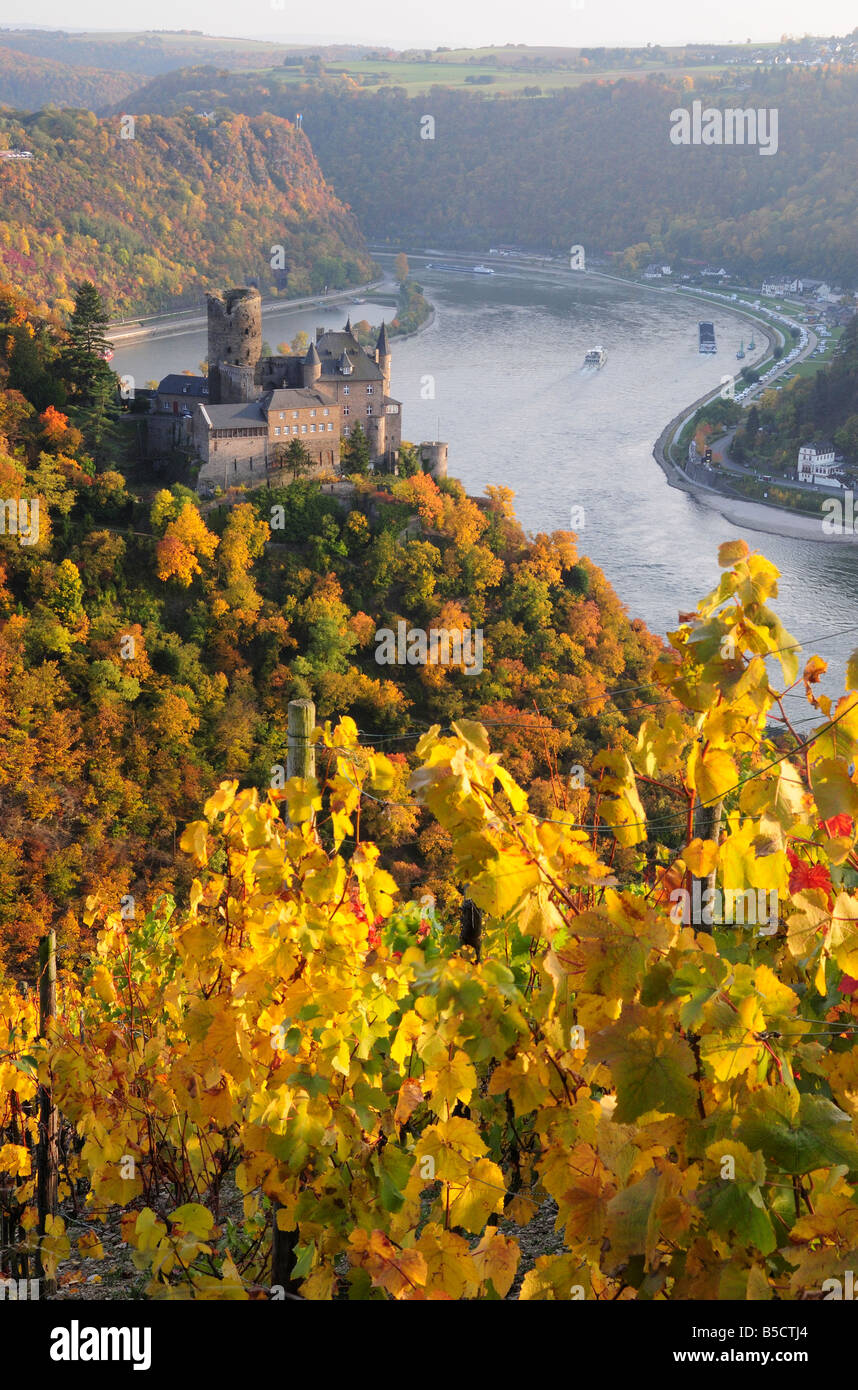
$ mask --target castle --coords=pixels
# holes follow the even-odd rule
[[[150,454],[173,446],[190,448],[200,462],[197,489],[202,493],[237,484],[258,484],[283,467],[283,453],[294,438],[301,439],[317,471],[332,473],[339,468],[341,445],[359,423],[367,439],[373,467],[382,472],[395,472],[402,435],[401,403],[390,395],[392,357],[387,330],[383,323],[373,352],[366,351],[356,340],[349,320],[341,333],[320,328],[305,354],[262,356],[261,296],[257,289],[245,287],[207,294],[208,377],[172,374],[159,382],[150,419]],[[446,444],[424,443],[418,450],[424,468],[439,477],[446,473]]]

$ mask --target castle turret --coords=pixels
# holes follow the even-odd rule
[[[448,444],[444,442],[432,441],[424,441],[419,444],[418,453],[423,471],[429,473],[436,479],[445,478],[447,474]]]
[[[353,336],[353,329],[351,323],[350,315],[349,314],[345,327],[345,333]]]
[[[214,404],[251,400],[254,388],[254,373],[261,356],[262,343],[261,296],[257,288],[239,287],[224,292],[207,293],[209,401]]]
[[[311,343],[303,362],[302,369],[303,384],[304,388],[310,388],[318,381],[321,375],[321,360],[314,343]]]
[[[375,359],[382,371],[385,395],[390,395],[392,358],[386,326],[383,320],[376,345]]]

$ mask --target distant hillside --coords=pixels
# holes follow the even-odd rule
[[[633,248],[628,263],[636,265],[663,255],[722,260],[750,275],[789,269],[850,284],[858,283],[858,189],[849,175],[858,154],[858,71],[841,66],[795,71],[759,71],[725,89],[722,78],[698,77],[692,90],[677,79],[594,80],[544,96],[494,98],[437,88],[415,99],[398,90],[362,91],[347,77],[297,85],[284,74],[169,73],[128,98],[133,110],[171,110],[184,106],[303,114],[303,124],[327,178],[355,211],[367,237],[482,249],[496,240],[561,253],[574,244],[617,254]],[[778,152],[767,158],[753,148],[672,145],[669,112],[696,97],[721,106],[776,107],[779,113]],[[435,119],[435,139],[420,139],[421,119],[428,113]]]
[[[140,84],[132,74],[100,70],[93,67],[71,68],[62,62],[28,54],[0,45],[0,104],[25,110],[34,110],[49,104],[62,107],[99,108],[120,100]]]
[[[213,37],[191,32],[89,33],[70,33],[48,30],[16,30],[0,29],[0,44],[23,54],[53,60],[75,67],[90,67],[145,76],[153,76],[184,66],[213,62],[224,68],[264,66],[279,60],[283,52],[282,45],[251,40]]]
[[[340,287],[368,279],[372,264],[355,220],[326,183],[306,137],[285,120],[239,116],[214,124],[192,117],[137,117],[134,138],[121,139],[119,118],[100,120],[86,111],[44,111],[33,116],[0,115],[0,146],[32,151],[32,160],[0,160],[0,265],[5,279],[21,279],[34,299],[68,309],[72,285],[83,276],[97,282],[114,312],[151,310],[198,301],[207,286],[254,281],[265,291],[278,286],[293,294],[311,293],[327,284]],[[279,275],[271,268],[273,246],[284,249],[285,270]]]

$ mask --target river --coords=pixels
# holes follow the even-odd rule
[[[717,546],[739,534],[775,562],[783,577],[775,606],[789,632],[831,664],[825,687],[832,696],[842,692],[845,661],[858,642],[858,556],[851,548],[742,530],[694,498],[669,486],[652,456],[653,443],[670,418],[737,368],[735,350],[749,335],[748,323],[727,308],[588,275],[548,275],[521,268],[485,276],[463,276],[428,270],[419,256],[411,264],[437,310],[433,323],[415,337],[393,343],[392,394],[403,402],[403,436],[414,441],[441,438],[450,443],[449,470],[475,495],[491,483],[512,487],[519,519],[529,532],[570,529],[573,509],[584,510],[576,528],[581,550],[601,567],[630,612],[662,635],[718,581]],[[138,385],[171,371],[196,370],[207,354],[204,329],[116,348],[113,369],[134,375]],[[346,313],[375,322],[393,310],[366,303],[265,313],[263,335],[273,346],[317,325],[341,327]],[[714,321],[718,351],[713,357],[698,353],[697,322],[704,317]],[[607,364],[599,371],[582,371],[584,352],[598,343],[608,351]]]

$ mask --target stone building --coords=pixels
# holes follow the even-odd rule
[[[269,466],[274,467],[292,439],[298,437],[309,453],[316,466],[331,471],[339,463],[341,418],[339,408],[319,391],[307,388],[277,388],[266,393],[261,399],[260,405],[268,425]]]
[[[242,482],[265,481],[268,457],[268,423],[258,401],[221,404],[200,404],[193,417],[193,443],[202,464],[198,479],[198,488],[220,486],[224,488]]]
[[[260,364],[259,380],[263,388],[301,386],[315,389],[340,410],[340,439],[346,439],[356,424],[360,423],[367,437],[373,462],[380,469],[393,471],[401,441],[401,403],[390,396],[392,357],[386,325],[382,325],[374,352],[368,353],[353,336],[350,319],[341,333],[318,328],[315,339],[303,357],[296,355],[264,358]]]
[[[391,396],[392,356],[387,328],[383,323],[373,350],[365,350],[355,338],[349,319],[342,331],[318,330],[306,353],[262,357],[261,297],[255,288],[237,288],[207,295],[208,377],[170,374],[158,386],[150,420],[159,419],[163,428],[150,431],[150,447],[186,447],[200,460],[199,489],[262,482],[278,465],[291,440],[298,437],[318,470],[332,472],[339,468],[342,444],[359,423],[368,441],[372,463],[380,471],[395,471],[402,439],[402,404]],[[424,467],[440,476],[446,473],[446,444],[420,444]]]
[[[209,398],[209,384],[207,378],[184,374],[168,374],[159,384],[155,393],[154,409],[159,412],[166,412],[176,415],[193,413],[193,406],[199,401],[206,402]]]
[[[200,488],[264,481],[267,476],[285,466],[284,456],[292,439],[298,438],[307,451],[315,468],[332,473],[339,461],[339,408],[314,389],[271,389],[256,401],[200,406],[194,415],[193,430],[194,446],[202,464],[198,479]]]

